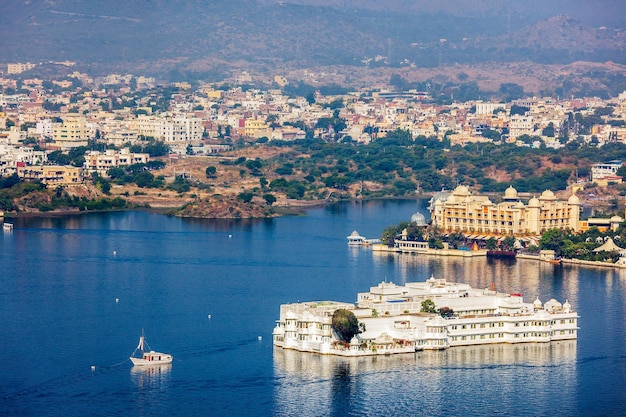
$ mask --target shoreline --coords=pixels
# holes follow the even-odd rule
[[[146,201],[145,200],[144,205],[138,205],[134,207],[129,207],[121,209],[97,210],[85,210],[81,211],[77,209],[63,210],[11,212],[4,212],[4,218],[40,217],[57,217],[79,215],[90,213],[99,213],[123,211],[146,211],[151,213],[176,216],[184,218],[207,219],[237,219],[237,217],[214,217],[192,216],[184,216],[176,214],[188,203],[183,203],[179,205],[163,205],[161,201],[155,201],[156,205]],[[331,200],[326,199],[320,200],[298,200],[282,199],[273,204],[272,209],[275,215],[270,217],[276,217],[298,215],[305,215],[307,210],[321,208],[338,203],[348,203],[390,200],[414,200],[429,197],[429,193],[424,193],[413,197],[399,197],[395,196],[385,197],[359,198]],[[267,216],[260,216],[248,217],[244,216],[238,218],[251,219],[257,219],[267,218]]]
[[[606,267],[620,269],[626,269],[626,264],[613,263],[598,261],[590,261],[577,259],[563,258],[560,260],[560,264],[579,265],[601,267],[606,268]],[[539,255],[517,254],[515,258],[523,259],[534,260],[550,264],[550,262],[545,260],[540,259]]]

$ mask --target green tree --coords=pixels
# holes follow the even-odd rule
[[[237,198],[245,203],[250,203],[252,200],[254,196],[254,193],[250,192],[243,192],[239,194],[238,194]]]
[[[507,236],[501,241],[501,245],[502,249],[506,251],[510,251],[514,250],[516,239],[514,236]]]
[[[50,162],[57,165],[68,165],[71,163],[71,159],[69,155],[66,154],[59,150],[50,153],[47,158],[49,162]]]
[[[148,187],[152,186],[151,185],[154,180],[154,175],[149,172],[144,171],[134,175],[133,179],[137,186],[141,188]]]
[[[107,170],[107,174],[109,178],[118,184],[123,184],[128,182],[132,182],[132,177],[126,173],[124,169],[117,167],[112,167]]]
[[[524,97],[524,91],[523,87],[515,83],[502,83],[499,90],[501,94],[502,93],[504,100],[509,102]]]
[[[263,195],[263,198],[267,204],[271,207],[276,201],[277,200],[276,197],[272,194],[268,193]]]
[[[205,171],[206,177],[209,178],[215,178],[217,170],[215,166],[208,166]]]
[[[525,115],[526,112],[530,111],[530,109],[528,107],[516,105],[512,105],[510,111],[510,115]]]
[[[390,247],[392,247],[396,238],[403,230],[409,226],[409,222],[402,222],[397,225],[393,225],[389,226],[383,230],[381,237],[381,241],[386,244]]]
[[[333,314],[331,324],[332,329],[343,342],[350,342],[354,336],[360,333],[360,327],[357,319],[353,312],[345,309],[338,309]]]
[[[247,160],[245,164],[246,168],[250,171],[252,175],[260,175],[260,171],[262,167],[262,163],[260,159],[256,158],[258,159],[251,160]]]
[[[562,251],[566,238],[564,231],[557,229],[549,229],[542,234],[540,242],[540,248],[544,250],[554,250],[557,257],[559,257],[562,255]]]
[[[267,178],[263,177],[262,176],[259,180],[260,186],[262,190],[266,190],[267,186],[268,186],[268,182]]]
[[[435,304],[432,300],[428,299],[425,300],[421,302],[421,310],[419,311],[426,313],[436,313],[437,311],[435,305]]]
[[[544,136],[551,137],[555,137],[555,130],[554,126],[552,122],[550,122],[548,126],[545,127],[542,131],[542,135]]]
[[[168,186],[168,188],[179,193],[184,193],[190,190],[190,184],[188,180],[182,176],[176,176],[175,180]]]

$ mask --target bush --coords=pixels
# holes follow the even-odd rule
[[[358,320],[357,319],[353,312],[345,309],[338,309],[333,313],[331,325],[332,328],[340,339],[345,342],[350,342],[353,337],[360,332]]]
[[[254,196],[255,195],[251,192],[241,192],[237,197],[237,198],[245,203],[250,203],[252,200]]]

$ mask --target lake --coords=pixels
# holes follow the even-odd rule
[[[12,219],[14,231],[0,235],[1,272],[0,287],[0,414],[7,416],[84,416],[154,415],[171,416],[209,415],[222,416],[418,416],[422,415],[577,416],[620,416],[626,408],[626,271],[553,265],[530,260],[500,261],[372,253],[371,249],[347,247],[346,238],[354,229],[368,238],[379,237],[384,227],[408,220],[417,210],[427,215],[426,200],[345,203],[308,211],[306,216],[236,221],[184,219],[142,212],[117,212],[58,217]],[[564,343],[484,346],[386,357],[336,358],[273,349],[271,335],[282,303],[317,300],[355,301],[357,293],[386,280],[397,284],[425,280],[432,275],[485,288],[493,281],[498,291],[523,293],[526,301],[568,300],[581,317],[578,341]],[[142,370],[132,367],[129,358],[143,329],[152,349],[173,354],[174,364]]]

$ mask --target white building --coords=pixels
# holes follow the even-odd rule
[[[513,139],[523,135],[534,135],[534,120],[532,116],[528,115],[523,116],[519,115],[512,115],[509,124],[509,137]]]
[[[478,115],[486,115],[493,114],[493,112],[497,109],[505,109],[506,104],[500,103],[490,103],[478,102],[474,105],[476,106],[475,114]]]
[[[199,142],[202,138],[203,130],[200,117],[177,117],[160,120],[156,125],[155,133],[154,137],[158,140],[163,140],[166,144],[187,143]]]
[[[366,292],[358,294],[357,305],[334,302],[312,302],[281,305],[279,319],[273,333],[274,346],[301,351],[348,356],[356,356],[412,352],[425,349],[443,349],[458,346],[506,343],[543,342],[577,339],[577,315],[567,301],[563,304],[553,299],[543,304],[538,298],[532,303],[525,303],[521,294],[500,293],[489,289],[475,289],[466,284],[449,282],[432,277],[424,282],[412,282],[402,286],[384,282]],[[332,330],[332,316],[337,309],[351,310],[366,330],[354,338],[350,343],[341,342]],[[451,318],[443,318],[440,314],[422,313],[422,303],[427,300],[432,301],[437,309],[447,308],[452,310]]]
[[[28,165],[41,165],[47,161],[47,156],[45,151],[37,151],[30,147],[22,147],[0,144],[0,175],[4,176],[12,174],[16,172],[18,163],[22,163]]]
[[[91,151],[86,154],[84,166],[85,171],[91,172],[95,171],[99,174],[103,176],[107,175],[107,171],[111,168],[131,165],[141,163],[147,163],[150,159],[148,153],[131,153],[127,147],[119,151],[113,150],[107,150],[103,153],[96,151]]]
[[[42,137],[45,138],[52,138],[53,132],[53,124],[51,119],[40,119],[36,124],[36,133]]]
[[[608,177],[612,177],[616,175],[616,172],[623,166],[623,162],[619,160],[615,160],[604,163],[593,164],[591,168],[591,176],[590,180],[592,181]]]

